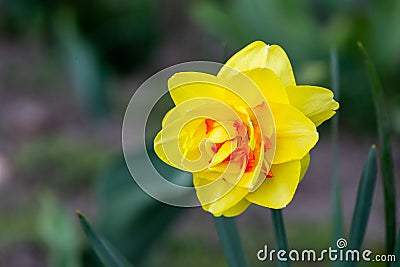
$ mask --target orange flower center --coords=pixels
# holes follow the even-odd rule
[[[252,138],[256,138],[256,145],[254,151],[250,148],[249,143],[249,137],[248,132],[250,131],[249,126],[246,126],[244,122],[234,121],[233,125],[236,130],[237,136],[228,141],[236,141],[237,145],[236,149],[222,161],[222,163],[232,161],[239,162],[242,169],[244,163],[245,165],[245,173],[252,172],[256,166],[258,161],[256,155],[260,154],[255,152],[260,149],[261,143],[261,139],[257,136],[261,136],[259,127],[257,123],[251,123],[256,135]],[[207,134],[211,133],[213,129],[214,129],[220,125],[215,120],[209,119],[205,119],[206,133]],[[262,136],[264,143],[264,152],[271,148],[271,143],[270,139],[266,136]],[[227,142],[226,141],[219,143],[215,143],[211,149],[214,154],[215,154],[219,151],[223,144]],[[267,178],[272,178],[273,174],[270,169],[267,174],[264,163],[261,170],[265,173]]]

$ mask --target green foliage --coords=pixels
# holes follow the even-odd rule
[[[59,204],[55,197],[49,192],[42,192],[40,199],[40,212],[38,218],[38,233],[40,238],[45,244],[49,260],[49,266],[66,267],[81,267],[80,260],[79,239],[77,235],[75,226],[69,212]]]
[[[61,9],[54,15],[53,29],[60,53],[66,65],[73,83],[76,97],[92,116],[98,119],[109,115],[110,107],[108,92],[107,87],[108,83],[107,78],[108,73],[100,62],[99,56],[94,46],[85,39],[80,32],[74,14],[71,10]]]
[[[121,255],[103,238],[96,233],[92,228],[82,213],[78,211],[77,214],[82,227],[94,250],[105,266],[110,267],[132,267],[125,258]]]
[[[395,184],[392,153],[391,144],[391,133],[389,117],[385,102],[384,93],[379,77],[374,65],[370,59],[367,51],[361,43],[358,44],[364,58],[368,73],[374,98],[374,101],[377,119],[379,142],[379,149],[381,168],[381,172],[383,184],[385,209],[386,235],[386,248],[389,254],[393,251],[395,245],[396,225],[396,207]]]
[[[94,176],[103,165],[110,160],[111,156],[109,151],[95,143],[76,141],[59,138],[48,138],[27,144],[20,149],[16,155],[14,160],[20,175],[30,180],[37,179],[43,182],[47,181],[49,184],[61,187],[87,183],[90,178]],[[41,173],[41,177],[37,177],[37,173]]]
[[[122,157],[106,170],[97,181],[97,193],[100,206],[102,207],[99,220],[99,229],[115,246],[135,264],[140,263],[149,251],[151,246],[159,239],[162,234],[178,215],[182,212],[182,208],[177,208],[160,202],[147,195],[132,179]],[[168,171],[172,182],[191,184],[191,175],[186,173],[180,172],[168,167]],[[136,155],[142,159],[145,155]],[[162,168],[166,164],[161,164]]]
[[[33,241],[38,241],[37,228],[37,212],[30,205],[28,208],[23,210],[15,209],[12,212],[8,211],[7,212],[3,211],[0,212],[0,248],[6,246],[7,244],[11,244],[26,240]]]
[[[377,172],[376,155],[376,147],[372,146],[368,154],[360,181],[358,189],[357,197],[355,206],[353,216],[350,233],[349,248],[352,249],[360,250],[365,234],[370,212],[372,204],[373,197],[376,181]]]
[[[219,267],[227,267],[227,262],[223,252],[218,243],[219,242],[209,235],[210,231],[209,230],[208,225],[203,228],[201,224],[200,227],[190,227],[190,231],[188,231],[183,234],[181,230],[168,231],[154,247],[150,257],[148,257],[143,265],[145,267],[162,267],[166,266],[183,267],[191,266],[192,267],[202,267],[206,266]],[[195,223],[188,213],[188,216],[184,215],[186,220],[185,225],[191,225],[187,221]],[[203,215],[209,217],[206,213]]]
[[[286,48],[291,52],[291,58],[300,59],[308,58],[321,52],[318,44],[314,44],[312,53],[310,48],[302,49],[309,44],[311,40],[317,40],[311,37],[318,35],[318,29],[308,14],[305,5],[299,2],[287,1],[273,1],[253,0],[250,5],[248,1],[240,0],[227,1],[224,5],[209,1],[201,1],[192,8],[192,14],[195,20],[202,26],[224,41],[233,46],[234,51],[251,41],[258,39],[264,40],[273,43],[283,43],[290,46]]]
[[[94,52],[99,55],[99,60],[119,73],[126,73],[135,67],[142,65],[154,46],[160,32],[157,22],[158,15],[157,1],[148,0],[126,1],[118,1],[118,4],[108,0],[93,1],[67,1],[63,0],[55,1],[31,0],[5,0],[0,3],[0,29],[14,35],[25,34],[40,34],[52,44],[56,39],[56,35],[64,29],[54,28],[55,16],[66,11],[70,11],[76,20],[77,29],[87,43],[94,48]]]

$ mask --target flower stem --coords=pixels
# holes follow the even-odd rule
[[[394,254],[396,258],[396,262],[392,262],[390,266],[391,267],[400,267],[400,229],[398,235],[396,243],[396,245],[394,250]]]
[[[332,240],[332,244],[335,245],[337,240],[343,237],[343,218],[341,194],[341,187],[339,171],[339,144],[338,146],[339,135],[338,131],[339,125],[339,116],[338,111],[331,121],[331,146],[333,163],[332,174],[332,180],[333,185],[332,190],[332,221],[333,227]],[[340,97],[339,82],[339,74],[338,57],[336,48],[332,48],[330,52],[331,69],[332,89],[334,93],[336,99],[338,102]],[[336,261],[333,266],[339,266]]]
[[[281,209],[271,209],[272,220],[276,245],[276,249],[277,251],[282,250],[286,251],[285,258],[289,257],[288,256],[288,246],[285,229],[283,218],[282,211]],[[281,267],[288,267],[290,266],[290,262],[288,261],[278,261],[278,266]]]
[[[235,218],[229,218],[221,216],[221,217],[213,217],[217,233],[219,237],[221,245],[222,245],[224,253],[227,259],[228,263],[230,267],[246,267],[247,263],[244,255],[239,235],[237,229]]]

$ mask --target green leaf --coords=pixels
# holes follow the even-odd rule
[[[336,244],[336,240],[337,240],[343,236],[343,216],[341,195],[341,191],[339,169],[338,133],[339,123],[339,116],[338,111],[331,121],[331,145],[333,162],[332,181],[333,179],[332,196],[332,213],[333,233],[332,244]],[[333,90],[336,99],[338,102],[340,97],[339,84],[339,80],[338,57],[336,48],[332,48],[330,53],[331,63],[332,91]],[[334,267],[339,262],[333,262]]]
[[[39,193],[39,201],[40,205],[37,228],[37,232],[41,240],[45,243],[49,264],[49,266],[68,267],[77,267],[81,266],[80,262],[79,239],[76,232],[76,228],[74,224],[73,218],[59,202],[55,195],[50,191],[44,190]]]
[[[387,106],[384,100],[384,92],[375,67],[362,43],[358,41],[358,45],[364,58],[371,85],[374,103],[377,116],[377,120],[379,140],[379,151],[381,168],[381,172],[384,194],[385,215],[386,231],[386,245],[387,253],[393,252],[395,243],[396,227],[396,202],[394,176],[393,163],[391,147],[391,140],[389,116],[385,106]]]
[[[222,217],[213,217],[217,233],[225,255],[227,259],[228,263],[230,267],[246,267],[247,263],[244,255],[240,239],[237,229],[235,218],[229,218],[221,216]]]
[[[131,261],[137,264],[144,260],[154,243],[161,238],[172,222],[180,216],[187,209],[171,206],[158,201],[148,195],[136,184],[129,171],[123,158],[119,157],[112,165],[106,167],[103,171],[100,176],[96,178],[96,193],[99,204],[102,208],[99,214],[98,221],[99,230],[107,236],[109,241]],[[165,164],[152,153],[150,153],[155,168],[172,182],[184,186],[190,186],[192,182],[191,174],[177,170]],[[146,155],[140,154],[136,156],[139,160],[138,168],[143,168],[140,163],[140,159],[145,159]],[[174,192],[164,192],[167,194],[174,194]],[[160,186],[155,183],[154,186]]]
[[[100,259],[103,264],[108,267],[133,267],[126,259],[124,259],[122,255],[118,252],[104,239],[97,234],[92,228],[84,216],[80,211],[77,211],[77,215],[80,221],[82,227],[93,248],[97,255]]]
[[[276,245],[276,249],[277,251],[282,250],[286,251],[288,254],[288,245],[284,223],[283,217],[281,209],[271,209],[271,211],[273,226],[274,233]],[[290,266],[290,262],[289,260],[287,261],[278,261],[278,266],[281,267],[288,267]]]
[[[377,172],[376,159],[376,148],[374,144],[370,149],[364,166],[363,171],[359,185],[357,197],[355,206],[353,216],[350,233],[349,242],[349,248],[352,249],[360,250],[364,237],[368,221],[371,208],[372,202],[376,181]]]
[[[57,44],[73,83],[73,87],[77,98],[91,114],[94,118],[99,119],[106,117],[109,113],[109,103],[107,87],[107,73],[102,65],[94,47],[88,42],[80,32],[77,23],[76,15],[72,9],[58,9],[54,14],[53,29],[56,38]]]

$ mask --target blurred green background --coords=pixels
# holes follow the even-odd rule
[[[329,49],[336,46],[339,56],[340,84],[340,167],[346,228],[350,220],[363,161],[371,143],[377,143],[376,126],[368,79],[356,42],[364,43],[377,67],[384,86],[394,137],[395,169],[399,171],[400,85],[400,1],[356,0],[323,1],[309,0],[296,1],[234,0],[205,1],[201,0],[118,0],[82,1],[0,0],[0,266],[100,266],[80,228],[74,212],[78,209],[86,213],[96,229],[100,232],[137,266],[226,266],[211,217],[200,209],[180,209],[161,204],[144,194],[132,180],[123,160],[120,137],[124,112],[133,93],[149,76],[166,67],[186,61],[203,60],[222,62],[226,53],[230,55],[255,39],[281,45],[290,57],[298,83],[330,87]],[[331,232],[330,218],[331,154],[329,122],[321,127],[321,140],[313,151],[310,169],[300,186],[293,202],[284,210],[291,247],[324,249],[330,244]],[[263,266],[256,260],[256,252],[266,244],[273,246],[271,224],[268,211],[258,207],[252,207],[237,219],[247,256],[252,266]],[[384,232],[381,185],[378,184],[365,246],[378,253],[383,250]],[[152,127],[160,128],[160,121],[154,121]]]

